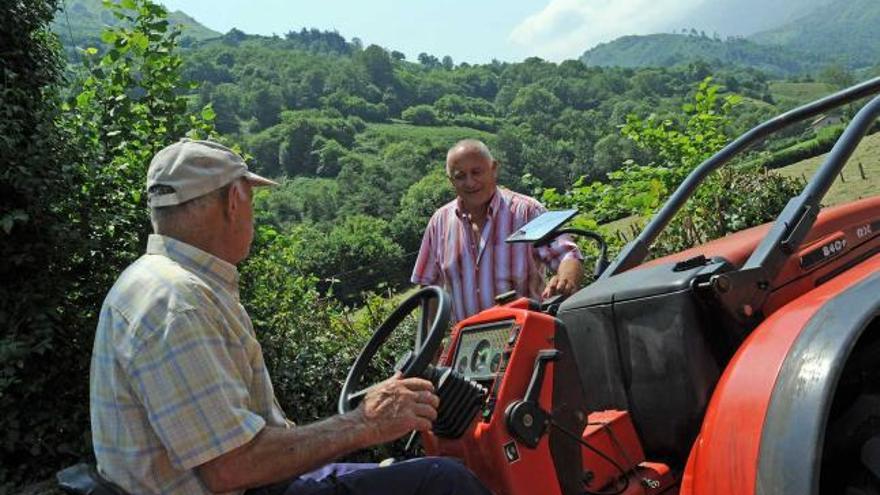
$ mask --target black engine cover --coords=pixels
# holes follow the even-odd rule
[[[713,274],[729,270],[731,265],[721,260],[713,260],[697,266],[663,265],[629,271],[595,283],[574,295],[562,304],[557,316],[563,322],[572,346],[581,386],[589,411],[614,409],[629,410],[648,457],[666,462],[675,467],[682,466],[699,429],[706,406],[721,371],[735,348],[735,344],[708,306],[705,295],[699,295],[697,285],[707,280]]]

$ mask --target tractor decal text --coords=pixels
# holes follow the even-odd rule
[[[806,270],[811,268],[816,265],[838,256],[846,251],[847,241],[845,237],[841,235],[809,251],[801,256],[801,267]]]

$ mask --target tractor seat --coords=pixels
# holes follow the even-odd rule
[[[103,478],[97,471],[94,465],[85,463],[80,463],[62,470],[55,474],[59,488],[67,494],[76,495],[126,495],[126,492],[111,482]]]

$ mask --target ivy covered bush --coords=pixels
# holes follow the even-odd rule
[[[656,159],[647,165],[640,165],[630,160],[621,169],[608,173],[608,181],[587,183],[582,178],[571,190],[561,193],[554,189],[542,190],[542,199],[553,208],[576,207],[583,217],[579,221],[589,226],[633,215],[647,218],[658,210],[670,195],[690,172],[732,140],[731,112],[741,99],[735,95],[719,96],[720,87],[707,78],[698,85],[692,101],[682,106],[682,117],[652,115],[645,119],[630,115],[621,130],[623,135]],[[737,231],[773,220],[781,211],[790,198],[798,194],[803,186],[802,181],[777,175],[760,166],[738,166],[728,164],[709,176],[665,230],[652,249],[652,257],[683,250]],[[613,250],[621,248],[619,239],[611,238]],[[593,247],[588,245],[586,249],[587,259],[595,255]]]

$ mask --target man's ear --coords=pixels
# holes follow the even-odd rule
[[[246,200],[246,194],[240,181],[236,179],[230,186],[224,200],[224,213],[227,218],[232,218],[239,212],[242,207],[242,201]]]
[[[451,169],[450,164],[447,162],[444,169],[447,180],[454,186],[454,182],[453,173]]]
[[[500,167],[500,163],[495,159],[493,159],[492,162],[491,168],[494,175],[497,180],[498,175],[498,171]]]

